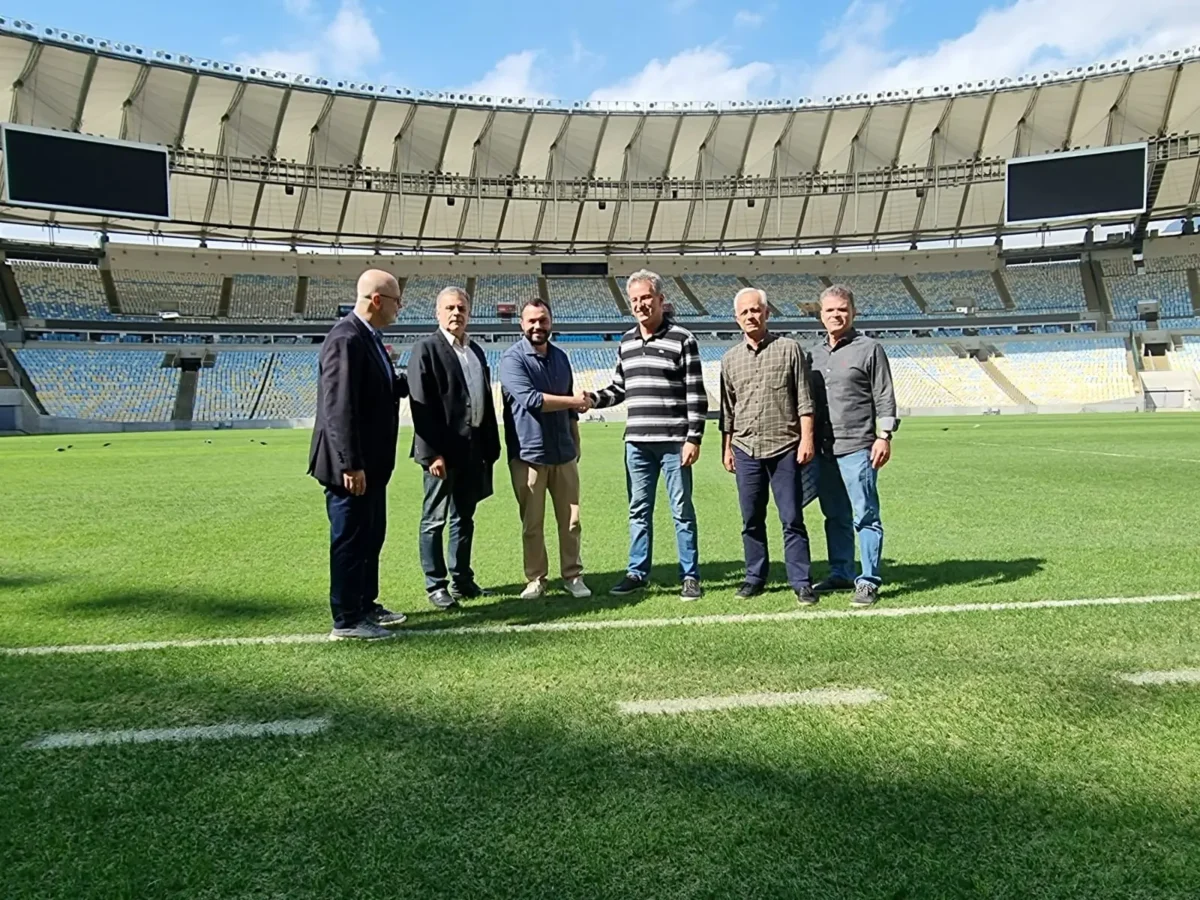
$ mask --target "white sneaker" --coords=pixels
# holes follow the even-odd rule
[[[592,592],[584,582],[582,578],[578,576],[573,578],[564,580],[564,587],[571,596],[578,599],[588,598],[592,596]]]
[[[536,580],[528,583],[527,587],[521,592],[520,598],[527,600],[541,598],[544,594],[546,589],[545,582],[541,580]]]

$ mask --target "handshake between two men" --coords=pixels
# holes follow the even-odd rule
[[[569,409],[578,413],[585,413],[591,410],[594,405],[592,395],[587,392],[579,391],[569,399],[572,401]]]

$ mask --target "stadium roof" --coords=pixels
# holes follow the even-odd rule
[[[1200,210],[1200,53],[1190,50],[1035,77],[878,95],[748,104],[610,104],[608,108],[455,95],[413,96],[403,89],[348,84],[181,57],[0,19],[0,100],[8,121],[172,147],[172,222],[105,219],[0,206],[6,221],[230,239],[439,251],[597,252],[704,252],[908,242],[1003,233],[1004,159],[1070,149],[1151,140],[1151,212],[1141,223]]]

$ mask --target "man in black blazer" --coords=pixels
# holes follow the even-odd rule
[[[419,534],[419,548],[429,602],[442,609],[454,606],[458,600],[487,594],[477,585],[471,565],[475,510],[478,502],[492,494],[492,466],[499,457],[500,445],[489,371],[483,350],[466,335],[472,303],[465,290],[446,286],[436,299],[437,330],[414,345],[408,367],[414,434],[411,455],[424,471],[424,497]],[[448,571],[441,540],[447,520],[449,524]]]
[[[379,557],[386,535],[386,491],[395,465],[399,400],[408,394],[406,377],[395,373],[380,332],[395,321],[401,303],[397,278],[381,270],[367,270],[358,279],[355,309],[332,326],[320,350],[316,420],[310,448],[309,473],[325,487],[326,508],[330,523],[330,604],[333,617],[332,640],[377,640],[395,636],[387,628],[402,624],[406,616],[388,611],[379,604]]]

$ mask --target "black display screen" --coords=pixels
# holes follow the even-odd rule
[[[30,130],[6,125],[3,129],[5,173],[5,202],[10,204],[123,217],[169,219],[169,163],[166,148],[89,138],[71,133]]]
[[[1147,149],[1144,144],[1095,152],[1065,153],[1026,160],[1013,159],[1008,162],[1006,188],[1006,223],[1033,223],[1119,214],[1137,214],[1144,211],[1146,200]]]
[[[546,277],[608,277],[608,264],[601,262],[595,263],[573,262],[544,262],[542,266],[542,274]]]

